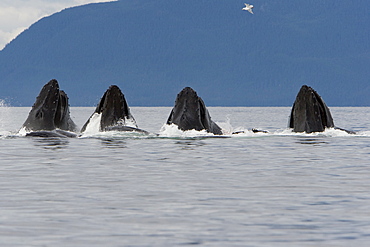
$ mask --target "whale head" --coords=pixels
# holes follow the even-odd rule
[[[73,121],[70,117],[70,113],[69,109],[68,98],[65,92],[60,90],[57,80],[53,79],[44,85],[36,99],[36,100],[23,126],[27,131],[52,130],[56,129],[60,129],[70,131],[76,131],[77,127]]]
[[[317,132],[321,132],[328,128],[334,127],[334,122],[329,109],[323,100],[316,91],[307,85],[303,85],[297,95],[291,111],[289,126],[295,132],[304,132],[308,133]]]
[[[199,131],[202,130],[206,130],[206,131],[217,135],[221,135],[222,133],[221,129],[216,123],[212,121],[209,113],[203,101],[191,87],[185,87],[177,96],[174,106],[167,121],[167,124],[176,124],[180,130],[190,130],[194,129]]]
[[[111,129],[112,127],[116,127],[117,130],[119,126],[137,128],[137,125],[135,120],[131,114],[127,103],[125,99],[124,95],[117,85],[111,85],[107,90],[102,97],[95,110],[91,117],[87,121],[83,127],[82,126],[81,132],[84,132],[89,124],[94,115],[99,114],[100,116],[100,131],[106,131]]]

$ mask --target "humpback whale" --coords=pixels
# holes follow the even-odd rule
[[[57,80],[53,79],[43,86],[27,118],[22,127],[27,132],[32,132],[27,134],[31,136],[76,136],[72,133],[68,132],[69,131],[75,132],[78,128],[71,118],[69,109],[68,98],[65,92],[59,89],[59,85]]]
[[[81,132],[86,132],[90,125],[94,125],[93,121],[99,121],[98,126],[98,130],[102,132],[107,131],[134,131],[143,133],[148,134],[146,130],[139,129],[133,116],[131,115],[130,110],[126,101],[124,95],[121,91],[118,86],[112,84],[107,90],[102,97],[95,110],[93,113],[84,125],[81,130]]]
[[[306,85],[303,85],[297,95],[294,103],[292,107],[289,123],[289,127],[293,129],[294,132],[304,132],[308,133],[317,132],[323,132],[327,128],[333,128],[342,130],[348,132],[346,133],[354,134],[354,132],[335,127],[333,119],[329,109],[323,100],[317,92],[312,88]]]
[[[316,91],[307,85],[303,85],[297,95],[291,111],[289,126],[295,132],[304,132],[308,133],[317,132],[323,132],[326,128],[330,128],[334,127],[334,122],[329,109],[325,103]]]
[[[185,87],[177,96],[175,103],[175,105],[172,110],[167,121],[168,125],[174,124],[178,126],[178,128],[184,131],[194,129],[199,131],[204,130],[210,133],[217,135],[221,135],[223,134],[221,129],[216,123],[212,121],[209,113],[203,101],[191,87]]]

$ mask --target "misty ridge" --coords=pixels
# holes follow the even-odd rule
[[[245,6],[243,1],[169,0],[150,1],[140,0],[132,1],[122,0],[115,2],[92,4],[70,8],[41,19],[21,34],[0,52],[0,98],[13,106],[31,106],[42,85],[55,77],[69,96],[71,106],[94,106],[109,85],[118,85],[122,90],[130,106],[171,106],[182,87],[190,86],[200,94],[208,106],[291,106],[301,85],[306,84],[315,88],[330,106],[370,106],[370,66],[369,17],[370,2],[361,0],[351,5],[333,0],[325,1],[312,0],[303,2],[267,0],[260,3],[254,2],[253,15],[241,9]]]

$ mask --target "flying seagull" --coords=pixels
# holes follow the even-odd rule
[[[255,7],[253,5],[247,4],[245,2],[245,7],[241,9],[244,10],[249,11],[252,15],[253,13],[252,9]]]

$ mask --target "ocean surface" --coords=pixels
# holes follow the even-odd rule
[[[355,131],[355,136],[339,130],[328,130],[323,133],[297,134],[286,128],[291,107],[208,107],[211,117],[224,129],[227,138],[215,138],[203,132],[190,131],[186,132],[179,131],[172,126],[164,127],[172,107],[131,107],[131,111],[140,128],[155,133],[149,136],[132,133],[94,133],[76,138],[46,138],[24,137],[18,133],[31,108],[9,107],[3,105],[0,109],[0,246],[232,246],[370,246],[370,107],[330,107],[336,126]],[[71,107],[71,116],[80,128],[94,111],[93,107]],[[267,130],[270,133],[251,133],[252,128]],[[230,135],[232,131],[247,130],[244,134]]]

